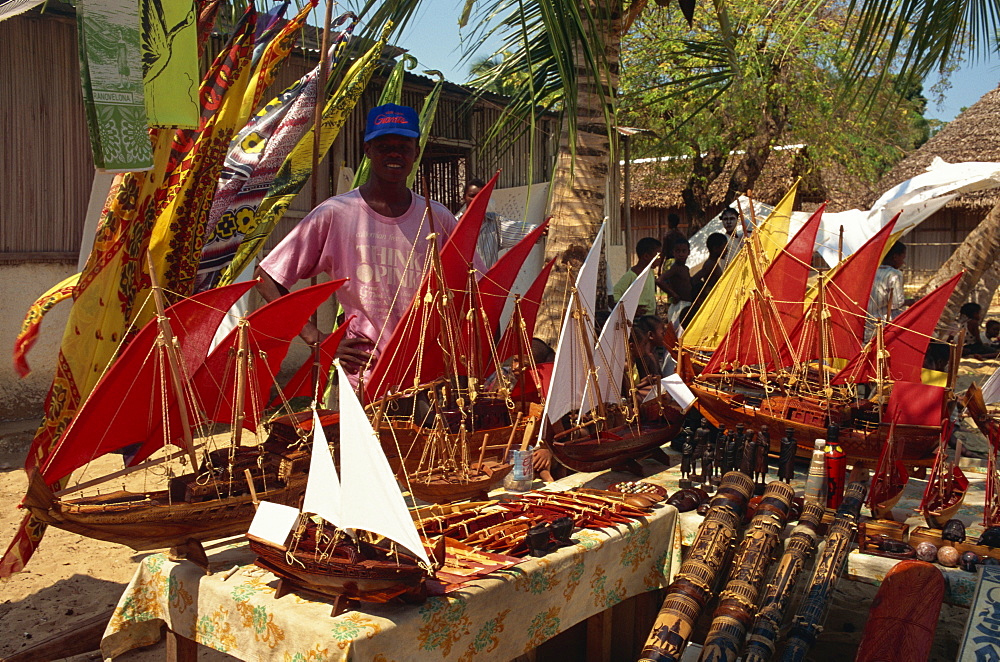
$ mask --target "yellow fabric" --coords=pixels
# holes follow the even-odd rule
[[[253,220],[246,230],[246,235],[230,265],[220,274],[219,286],[230,284],[242,272],[263,246],[270,232],[281,218],[311,173],[312,153],[315,133],[309,130],[302,138],[285,160],[265,198],[261,203]],[[326,153],[359,100],[371,76],[386,39],[384,32],[383,37],[363,56],[353,63],[336,91],[327,102],[323,112],[321,138],[319,149],[321,155]]]
[[[750,262],[750,244],[758,244],[763,258],[761,266],[762,271],[787,243],[789,238],[789,223],[798,184],[797,180],[787,193],[754,233],[760,242],[745,241],[684,331],[681,341],[685,347],[714,350],[727,332],[752,292],[756,288]]]
[[[241,125],[246,124],[258,108],[264,93],[275,80],[275,65],[287,58],[295,44],[295,40],[299,30],[304,26],[308,17],[316,5],[315,1],[304,3],[297,15],[282,28],[281,32],[270,40],[256,66],[255,73],[250,79],[244,94],[239,112]]]
[[[946,372],[923,368],[921,371],[921,382],[926,385],[931,385],[943,387],[946,387],[948,376]]]

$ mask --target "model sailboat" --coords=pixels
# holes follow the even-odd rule
[[[866,312],[872,281],[895,222],[890,222],[863,246],[818,281],[811,299],[807,294],[807,280],[822,209],[816,212],[769,265],[762,260],[754,238],[745,245],[755,284],[744,307],[712,354],[706,357],[703,350],[681,346],[681,372],[697,396],[700,410],[715,425],[729,428],[741,423],[749,427],[793,428],[799,441],[799,455],[808,454],[808,441],[821,437],[832,422],[841,426],[840,440],[848,457],[876,460],[888,438],[890,419],[883,415],[884,399],[861,399],[857,387],[877,382],[875,393],[888,393],[896,383],[913,382],[919,390],[920,371],[931,333],[957,280],[945,283],[886,326],[882,345],[861,343],[868,316]],[[935,414],[931,416],[904,417],[898,421],[896,453],[900,461],[929,463],[939,438],[947,396],[929,386],[920,398]],[[847,363],[839,372],[831,366],[836,359]],[[704,369],[696,373],[697,362],[705,361]]]
[[[235,330],[206,358],[215,330],[233,303],[255,283],[236,284],[199,293],[163,310],[139,332],[101,379],[42,465],[30,474],[24,506],[42,522],[86,536],[126,545],[136,550],[156,549],[241,534],[253,516],[253,493],[276,502],[295,503],[304,491],[305,450],[282,444],[247,443],[242,430],[258,431],[261,422],[262,408],[290,343],[315,309],[344,281],[334,281],[299,290],[266,305],[240,320]],[[89,462],[108,453],[128,448],[128,468],[88,479]],[[232,431],[222,443],[210,436],[214,423],[229,426]],[[76,473],[76,482],[65,489],[55,490],[58,483]],[[164,453],[167,445],[180,446],[180,452]],[[167,486],[149,487],[158,481],[151,468]],[[161,296],[154,282],[153,296]]]
[[[603,226],[577,276],[561,330],[552,377],[553,389],[546,400],[540,437],[548,445],[559,462],[576,471],[597,471],[625,464],[630,460],[657,453],[659,447],[668,442],[680,431],[684,413],[668,393],[659,391],[661,384],[653,385],[656,391],[650,401],[640,402],[634,382],[622,389],[628,356],[631,325],[649,268],[639,275],[619,301],[598,338],[594,336],[594,315],[598,267],[604,231]]]
[[[425,579],[434,569],[381,447],[378,437],[355,394],[350,388],[339,388],[340,473],[336,469],[318,414],[314,412],[314,433],[308,482],[301,509],[262,500],[247,534],[251,548],[258,557],[257,563],[297,589],[374,602],[385,602],[394,598],[422,599],[425,595]],[[340,384],[348,384],[346,375],[338,364]]]
[[[504,342],[499,322],[511,287],[530,250],[546,231],[547,223],[530,232],[479,279],[472,265],[476,244],[490,194],[496,181],[496,176],[477,195],[440,251],[431,241],[422,282],[406,314],[395,329],[362,387],[383,447],[399,475],[407,474],[412,493],[421,500],[438,503],[480,496],[496,486],[512,468],[503,455],[509,441],[521,438],[534,427],[534,414],[521,408],[501,390],[489,392],[483,386],[488,375],[500,372],[501,363],[510,356],[498,352],[497,337],[502,351],[526,353],[526,347],[516,341],[531,334],[538,302],[521,306],[514,323],[523,325],[513,337],[514,342]],[[537,278],[530,292],[541,292],[550,265]]]

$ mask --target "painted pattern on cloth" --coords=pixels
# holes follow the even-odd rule
[[[74,300],[57,358],[55,375],[45,403],[45,417],[31,444],[26,462],[28,470],[41,463],[84,399],[89,394],[135,321],[152,317],[153,306],[139,298],[140,291],[149,284],[144,264],[157,213],[169,202],[172,186],[199,144],[193,139],[198,131],[186,130],[169,131],[152,129],[149,134],[153,141],[154,167],[150,171],[125,173],[118,181],[118,189],[110,195],[98,226],[93,249],[73,294]],[[228,89],[234,61],[246,47],[247,32],[252,36],[255,16],[251,8],[234,36],[230,48],[221,52],[202,87],[202,122],[207,125],[219,104],[219,96]],[[22,569],[41,539],[46,527],[26,515],[0,563],[0,579]],[[156,262],[163,269],[164,260]]]
[[[257,209],[271,186],[278,171],[294,147],[311,128],[316,98],[318,65],[264,106],[233,139],[229,147],[204,232],[204,239],[194,291],[202,291],[214,286],[222,270],[228,266],[245,236],[254,226]],[[342,50],[358,20],[348,13],[338,18],[338,24],[353,17],[349,26],[342,31],[331,50],[334,57]]]
[[[260,203],[256,214],[232,260],[220,276],[218,284],[225,285],[233,282],[256,256],[271,232],[311,174],[311,163],[315,132],[308,131],[297,143],[280,167],[265,197]],[[333,96],[328,100],[323,112],[321,138],[319,146],[320,156],[327,152],[364,91],[377,63],[388,34],[384,30],[381,39],[364,55],[351,65]]]

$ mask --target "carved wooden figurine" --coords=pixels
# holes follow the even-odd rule
[[[682,450],[681,471],[681,478],[678,485],[683,489],[693,487],[692,477],[694,466],[694,439],[690,428],[684,427],[681,434],[683,439],[681,446]]]
[[[756,456],[757,438],[753,431],[748,431],[744,436],[742,450],[741,462],[739,470],[749,477],[754,478],[754,472]]]
[[[724,473],[732,471],[739,471],[740,467],[740,453],[739,442],[742,436],[739,430],[734,430],[726,436],[724,452],[724,462],[721,468]]]
[[[721,427],[716,430],[715,441],[714,465],[715,471],[714,475],[717,485],[722,475],[726,473],[725,453],[728,436],[726,429]]]
[[[755,463],[755,479],[759,485],[763,485],[767,483],[768,465],[767,463],[770,446],[770,439],[769,430],[767,425],[762,425],[758,433]]]
[[[699,482],[705,482],[706,478],[705,467],[705,453],[708,445],[709,433],[703,418],[694,434],[694,455],[691,470],[695,472],[695,476]],[[697,471],[694,467],[698,467]]]
[[[796,454],[796,446],[794,428],[788,427],[784,438],[782,439],[779,460],[779,465],[778,476],[780,480],[790,482],[794,476],[794,465]]]
[[[738,531],[754,485],[749,478],[738,472],[729,472],[724,476],[718,492],[711,500],[709,510],[699,529],[690,551],[674,581],[667,589],[667,594],[649,637],[639,658],[640,662],[673,662],[679,660],[700,613],[712,596],[712,589]]]
[[[710,492],[714,489],[715,458],[716,452],[716,442],[713,435],[709,432],[706,445],[702,457],[702,484],[703,488]]]
[[[745,440],[747,433],[744,425],[741,423],[736,425],[735,432],[735,453],[732,470],[740,470],[742,463],[742,458]]]

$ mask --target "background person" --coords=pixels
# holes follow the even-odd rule
[[[612,308],[616,302],[620,301],[626,290],[631,286],[646,267],[652,263],[655,271],[660,259],[661,242],[651,237],[646,237],[639,240],[636,245],[637,261],[616,283],[613,289],[613,299],[609,304]],[[636,317],[656,313],[656,284],[653,276],[646,279],[639,301]]]
[[[907,248],[903,243],[898,241],[890,247],[876,273],[874,279],[867,310],[868,319],[866,323],[864,340],[868,341],[874,332],[874,320],[880,320],[887,321],[895,318],[903,311],[905,304],[905,295],[903,287],[903,275],[901,270],[905,263]]]

